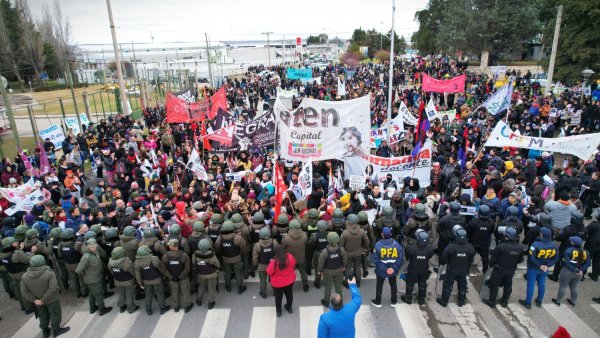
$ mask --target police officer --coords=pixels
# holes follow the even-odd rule
[[[316,225],[320,217],[320,213],[317,209],[311,208],[302,218],[301,222],[302,228],[306,233],[306,237],[307,239],[311,237],[313,233],[317,232],[318,229]],[[313,249],[308,247],[308,240],[307,245],[305,249],[306,255],[306,261],[312,262],[312,257]],[[304,266],[306,273],[311,276],[312,264],[307,264]],[[306,285],[305,289],[308,290],[308,285]]]
[[[419,229],[415,231],[416,244],[412,244],[407,247],[405,251],[405,255],[408,262],[406,281],[406,294],[401,296],[401,300],[408,304],[412,304],[414,284],[417,283],[418,287],[418,292],[417,301],[419,305],[423,305],[425,301],[427,288],[427,280],[430,274],[429,267],[429,261],[434,253],[433,247],[429,243],[429,233],[423,229]]]
[[[328,246],[320,254],[316,273],[318,277],[322,273],[325,286],[323,299],[321,300],[321,304],[326,307],[329,307],[329,301],[331,294],[332,283],[335,287],[336,293],[341,294],[342,290],[342,281],[344,278],[344,268],[347,263],[347,257],[344,249],[339,247],[339,235],[334,232],[329,232],[327,236]]]
[[[403,228],[403,233],[406,237],[406,242],[407,246],[417,243],[416,232],[419,228],[429,233],[433,230],[432,222],[426,212],[426,208],[425,204],[417,203],[414,208],[414,213]]]
[[[234,232],[235,230],[233,223],[230,221],[225,221],[222,226],[220,235],[215,244],[215,251],[222,256],[223,264],[225,272],[225,286],[227,291],[231,292],[232,271],[235,275],[236,283],[238,287],[238,294],[242,294],[247,288],[243,283],[243,265],[241,259],[241,248],[247,245],[242,237]]]
[[[485,274],[488,269],[489,259],[489,253],[491,241],[491,236],[494,232],[495,228],[494,222],[491,218],[491,209],[486,205],[481,205],[479,208],[477,217],[472,219],[467,225],[465,229],[467,230],[469,238],[469,242],[475,248],[475,252],[481,256],[483,274]]]
[[[458,307],[464,306],[466,300],[467,284],[467,277],[470,267],[473,262],[475,251],[471,244],[468,243],[467,231],[458,224],[453,227],[452,231],[454,234],[455,241],[447,246],[442,253],[440,257],[440,265],[447,264],[446,273],[444,277],[442,296],[435,300],[444,307],[446,307],[451,293],[454,282],[456,281],[458,286]]]
[[[312,235],[309,241],[310,242],[309,246],[313,249],[313,258],[312,262],[313,268],[317,271],[318,264],[320,255],[327,246],[328,245],[327,238],[328,233],[327,229],[328,227],[327,222],[323,220],[319,220],[317,223],[317,227],[318,231]],[[315,279],[314,284],[315,288],[319,289],[321,284],[321,275],[315,272]]]
[[[570,298],[567,298],[567,302],[572,306],[576,305],[578,297],[578,285],[584,273],[590,265],[590,256],[588,252],[582,248],[583,244],[583,239],[578,236],[572,236],[570,239],[571,246],[566,249],[561,261],[564,268],[561,270],[559,282],[559,288],[557,298],[553,298],[552,300],[556,305],[560,306],[560,303],[566,292],[567,286],[570,290]]]
[[[37,249],[35,253],[43,256],[45,260],[51,257],[52,252],[50,248],[49,248],[42,242],[38,241],[38,231],[35,229],[30,229],[26,231],[26,236],[23,244],[23,252],[30,256],[33,256],[32,249],[35,246]]]
[[[29,264],[30,256],[27,255],[19,248],[23,246],[13,237],[7,237],[2,240],[2,247],[4,252],[9,253],[2,260],[2,264],[6,269],[11,280],[11,285],[16,297],[20,304],[21,310],[29,314],[33,312],[33,308],[29,304],[25,302],[21,294],[21,279]],[[33,248],[32,251],[34,254],[37,248]]]
[[[188,238],[188,244],[193,255],[198,248],[199,241],[208,236],[204,234],[204,224],[203,222],[198,220],[199,221],[195,221],[192,227],[192,232]]]
[[[244,222],[242,216],[238,213],[232,215],[231,221],[234,225],[235,229],[235,233],[241,236],[246,244],[245,246],[241,248],[241,252],[243,267],[243,271],[244,277],[246,280],[249,276],[250,270],[250,259],[249,261],[251,239],[250,238],[250,233],[248,227]]]
[[[551,224],[552,219],[547,213],[541,212],[537,215],[532,217],[535,221],[535,224],[531,220],[529,224],[530,228],[528,229],[522,242],[528,248],[536,241],[539,239],[541,229],[544,227],[547,227],[551,229],[552,225]]]
[[[513,227],[517,232],[518,235],[522,232],[524,227],[522,221],[518,217],[519,213],[519,209],[515,206],[511,206],[507,208],[506,217],[505,219],[501,220],[498,224],[495,234],[496,242],[501,242],[506,239],[504,235],[505,233],[505,229],[509,227]]]
[[[341,209],[337,208],[333,210],[331,221],[331,230],[337,233],[341,236],[341,235],[345,228],[346,223],[343,211]]]
[[[367,253],[363,253],[362,258],[362,262],[363,278],[368,276],[369,273],[368,268],[368,262],[370,254],[369,254],[372,250],[376,242],[375,235],[374,237],[373,227],[369,224],[367,212],[361,211],[357,214],[359,222],[359,227],[366,233],[369,240],[369,249]]]
[[[200,241],[198,245],[198,249],[192,257],[192,263],[195,268],[198,285],[198,289],[196,303],[198,306],[202,306],[202,297],[206,291],[208,294],[208,308],[209,310],[213,308],[215,304],[216,285],[218,280],[218,271],[220,267],[220,262],[216,257],[212,248],[212,242],[206,238]]]
[[[266,289],[267,291],[267,278],[266,269],[270,261],[274,256],[274,242],[271,237],[271,233],[268,227],[263,227],[259,232],[259,239],[258,243],[255,243],[253,249],[253,265],[257,267],[260,281],[260,289],[259,294],[263,299],[267,298]]]
[[[570,239],[571,237],[576,236],[580,237],[584,242],[587,237],[587,230],[583,222],[584,221],[584,217],[582,213],[578,211],[574,211],[571,215],[571,223],[562,229],[556,234],[555,239],[556,241],[560,242],[559,249],[559,257],[563,257],[566,250],[568,248],[572,245]],[[556,264],[553,271],[552,275],[548,275],[548,279],[557,282],[563,265],[563,264]]]
[[[394,209],[390,206],[385,206],[382,211],[382,215],[376,220],[375,225],[375,234],[378,239],[384,238],[381,235],[383,227],[389,227],[392,232],[394,237],[397,238],[401,235],[401,229],[400,224],[394,214]]]
[[[260,240],[260,232],[263,228],[267,228],[269,232],[269,239],[270,237],[270,230],[264,221],[264,214],[261,212],[256,212],[252,217],[252,223],[250,226],[250,231],[251,247],[254,249],[256,245]],[[254,261],[254,253],[252,253],[253,263],[251,267],[250,274],[253,277],[255,277],[255,270],[257,265]],[[266,288],[266,283],[265,286]]]
[[[530,246],[527,267],[527,295],[525,300],[519,300],[519,303],[530,310],[536,282],[538,286],[538,295],[536,299],[536,306],[541,307],[545,292],[545,280],[548,274],[548,270],[557,263],[559,258],[558,251],[558,247],[552,240],[552,230],[544,226],[540,231],[540,238]]]
[[[190,285],[189,281],[190,265],[190,260],[187,254],[179,249],[179,244],[177,239],[169,239],[168,244],[169,251],[161,258],[166,267],[166,272],[165,274],[168,279],[171,292],[171,302],[176,313],[180,310],[180,305],[184,306],[184,312],[187,313],[192,309],[193,304],[190,300]]]
[[[62,231],[62,240],[59,246],[58,251],[59,257],[64,261],[68,274],[69,280],[69,284],[77,297],[87,297],[88,290],[83,281],[81,276],[75,273],[75,270],[81,259],[81,253],[75,249],[75,234],[74,230],[70,228],[67,228]]]
[[[369,250],[369,240],[366,233],[362,230],[358,224],[359,220],[358,215],[350,214],[347,218],[347,226],[340,237],[340,246],[346,251],[347,257],[347,264],[345,268],[347,278],[351,280],[352,274],[355,278],[357,287],[360,287],[362,275],[362,260],[363,254]],[[343,282],[346,286],[346,281]]]
[[[170,227],[169,232],[169,234],[168,239],[165,239],[165,244],[167,244],[168,240],[175,239],[178,241],[179,249],[186,253],[189,257],[191,251],[187,239],[181,235],[181,229],[179,225],[175,224],[174,224]]]
[[[145,292],[145,305],[147,314],[152,316],[152,302],[155,294],[157,299],[161,315],[169,311],[171,307],[165,305],[165,293],[161,278],[168,273],[162,261],[152,254],[150,250],[146,245],[143,245],[138,248],[135,262],[134,263],[135,276],[138,284]]]
[[[21,290],[22,297],[26,302],[34,304],[36,311],[36,315],[39,319],[40,323],[40,327],[45,338],[50,336],[49,324],[51,325],[53,336],[56,337],[69,331],[70,327],[61,328],[62,313],[59,300],[59,290],[56,277],[52,271],[46,266],[46,262],[43,256],[39,255],[34,255],[30,260],[29,267],[22,277]]]
[[[440,237],[438,244],[438,250],[437,252],[440,256],[444,251],[444,250],[454,238],[453,229],[454,225],[460,225],[461,227],[466,224],[464,215],[460,215],[460,205],[457,201],[450,202],[450,213],[440,218],[439,223],[438,221],[437,231]]]
[[[125,254],[133,263],[136,259],[136,255],[139,245],[138,241],[135,234],[136,230],[133,226],[129,225],[123,229],[123,234],[119,238],[119,246],[123,247],[125,251]]]
[[[112,251],[117,247],[119,243],[119,239],[118,232],[117,228],[111,227],[106,230],[104,234],[104,240],[102,244],[101,245],[109,257],[112,256]]]
[[[129,258],[125,256],[125,252],[122,247],[113,248],[108,264],[109,272],[113,277],[117,294],[119,298],[118,303],[121,314],[126,310],[131,314],[140,308],[134,303],[135,287],[134,274],[135,274],[133,262]]]
[[[289,219],[287,214],[283,213],[282,213],[278,216],[277,221],[275,225],[272,229],[272,235],[273,239],[277,241],[280,245],[281,244],[283,239],[287,234],[289,230]]]
[[[505,230],[505,240],[496,246],[492,252],[489,264],[493,269],[490,278],[487,282],[490,289],[489,299],[483,299],[482,302],[493,308],[496,306],[496,301],[499,287],[503,287],[503,295],[500,304],[503,307],[507,307],[510,296],[512,292],[512,280],[518,264],[523,261],[522,248],[518,241],[519,237],[516,229],[510,227]]]
[[[307,236],[301,229],[301,222],[295,219],[289,222],[289,230],[287,236],[283,237],[282,244],[287,252],[294,256],[296,263],[295,268],[299,270],[301,277],[304,292],[308,292],[308,281],[305,264],[306,258],[306,249],[308,241]]]
[[[16,299],[15,292],[13,289],[13,285],[5,265],[8,261],[8,257],[11,256],[13,251],[12,248],[10,237],[2,238],[2,242],[0,254],[0,276],[2,277],[3,285],[5,290],[8,294],[11,299]]]
[[[156,235],[156,231],[152,228],[144,229],[143,237],[139,244],[139,246],[144,245],[148,246],[152,254],[158,257],[159,259],[163,257],[167,252],[165,244],[161,241],[160,241]]]
[[[215,243],[219,236],[220,235],[221,227],[223,223],[223,219],[222,215],[218,214],[213,214],[210,218],[210,223],[206,230],[206,232],[208,236],[211,240],[213,244]]]
[[[68,273],[66,267],[65,263],[63,259],[59,257],[59,245],[61,241],[62,237],[62,228],[56,227],[50,231],[49,236],[47,242],[47,247],[52,250],[53,260],[53,269],[56,275],[59,282],[59,287],[62,289],[68,289],[69,285]]]
[[[397,289],[396,278],[402,264],[402,247],[397,241],[392,238],[393,234],[389,227],[383,227],[381,233],[383,238],[376,243],[372,254],[375,265],[376,283],[376,298],[371,301],[372,305],[378,308],[382,308],[381,301],[381,297],[383,285],[386,279],[389,281],[391,292],[391,306],[395,307],[397,303]]]
[[[102,263],[97,251],[97,243],[95,239],[92,238],[87,240],[87,252],[84,253],[75,271],[78,275],[82,276],[83,281],[88,288],[90,312],[92,314],[99,310],[99,315],[102,316],[112,310],[112,307],[106,307],[104,303],[104,289],[102,285]]]

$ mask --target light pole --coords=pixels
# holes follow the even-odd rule
[[[270,34],[273,34],[273,32],[263,32],[262,34],[267,36],[268,44],[268,55],[269,69],[271,66],[271,60],[270,43]]]
[[[10,100],[6,89],[8,84],[6,78],[0,76],[0,91],[4,102],[6,115],[8,117],[13,137],[18,148],[20,148],[20,140],[14,116],[12,109]]]
[[[589,79],[595,72],[592,70],[588,68],[584,70],[580,73],[583,75],[584,82],[582,83],[581,94],[580,103],[583,104],[583,100],[585,95],[584,92],[585,88],[587,85]]]
[[[390,36],[391,47],[390,50],[389,74],[388,93],[387,118],[387,123],[388,127],[386,140],[389,145],[389,143],[391,134],[393,127],[391,122],[392,118],[392,96],[393,78],[394,56],[394,36],[395,14],[395,0],[392,0],[392,24]]]
[[[122,108],[122,112],[126,115],[130,114],[129,106],[127,103],[127,97],[126,92],[125,83],[123,79],[123,73],[121,67],[121,59],[119,51],[119,46],[117,42],[117,39],[110,0],[106,0],[109,17],[109,20],[114,49],[116,69],[119,86],[119,90],[120,98],[122,102],[121,106]]]

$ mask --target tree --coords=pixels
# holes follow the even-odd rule
[[[20,73],[19,54],[18,56],[19,48],[19,31],[15,28],[19,26],[18,19],[18,14],[9,1],[5,0],[0,0],[0,59],[2,62],[1,68],[2,70],[6,69],[13,73],[15,79],[19,82],[20,88],[24,93],[25,90],[22,78]]]
[[[351,67],[357,66],[362,58],[361,54],[356,52],[352,52],[348,51],[342,55],[340,59],[341,63],[347,65]]]
[[[317,44],[319,43],[319,39],[318,36],[315,36],[311,35],[306,39],[306,43],[309,45],[313,44]]]
[[[597,18],[600,13],[600,8],[597,1],[581,0],[573,0],[566,2],[551,0],[545,3],[549,12],[545,18],[550,18],[544,28],[544,45],[552,45],[556,16],[556,7],[560,4],[564,5],[556,60],[554,78],[562,82],[574,84],[582,80],[581,71],[589,67],[596,72],[592,80],[598,79],[600,70],[600,36],[597,31]],[[542,65],[547,71],[549,61],[544,59]]]
[[[373,58],[376,51],[381,49],[389,51],[391,46],[389,37],[391,30],[384,35],[374,29],[366,31],[360,28],[354,30],[348,51],[354,52],[358,52],[361,46],[368,47],[368,57]],[[406,42],[404,38],[394,33],[394,54],[402,54],[406,48]]]
[[[44,53],[44,45],[41,34],[36,29],[35,24],[28,6],[26,0],[17,0],[15,7],[21,17],[19,30],[21,31],[22,42],[23,60],[26,60],[30,65],[36,79],[40,80],[40,72],[44,70],[44,64],[45,60]]]
[[[383,50],[379,50],[374,53],[374,58],[379,60],[379,61],[383,62],[390,59],[390,55],[389,51]]]

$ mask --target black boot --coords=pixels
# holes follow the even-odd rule
[[[170,306],[166,306],[160,309],[160,314],[162,315],[170,310],[171,308]]]
[[[124,305],[119,308],[120,309],[120,313],[126,312],[124,311],[127,309],[127,305]]]
[[[193,307],[193,303],[190,303],[189,305],[184,308],[184,313],[188,313]]]
[[[239,287],[238,288],[237,294],[240,295],[246,291],[247,287],[248,286],[243,285]]]
[[[496,303],[495,302],[488,299],[482,299],[482,302],[487,305],[491,308],[495,308],[496,307]]]
[[[54,330],[53,335],[54,337],[58,337],[58,336],[63,334],[69,331],[70,329],[70,327],[69,326],[65,326],[65,327]]]
[[[412,296],[408,295],[402,295],[400,298],[402,301],[408,304],[412,304]]]
[[[439,304],[443,307],[447,307],[447,302],[446,302],[440,297],[439,296],[436,300],[438,304]]]
[[[209,310],[213,308],[215,306],[215,302],[211,302],[209,303],[208,304],[208,308]]]
[[[101,308],[99,312],[99,316],[102,316],[110,312],[114,308],[110,307],[106,307],[102,309]]]
[[[320,281],[315,280],[314,283],[314,285],[316,289],[320,289],[321,283],[320,285]]]
[[[42,334],[44,338],[49,338],[50,336],[50,329],[48,328],[44,328],[46,329],[42,329]]]

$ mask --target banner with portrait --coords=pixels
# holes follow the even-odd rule
[[[372,165],[374,178],[380,181],[385,180],[387,174],[391,174],[394,181],[396,181],[397,187],[400,188],[405,177],[411,177],[419,179],[419,185],[424,188],[430,185],[430,179],[432,160],[432,153],[430,145],[426,145],[419,151],[418,155],[414,157],[410,155],[405,156],[388,158],[375,156],[369,156],[369,164]]]

